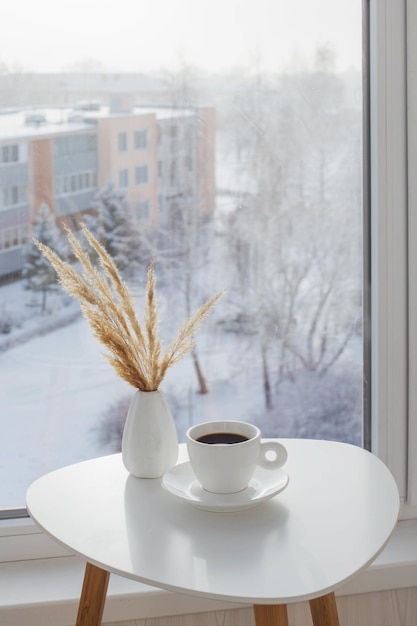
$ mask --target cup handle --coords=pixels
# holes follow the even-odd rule
[[[258,459],[258,464],[262,467],[268,469],[276,469],[281,467],[286,462],[288,454],[286,448],[281,444],[277,442],[271,441],[261,442]],[[273,458],[271,459],[267,456],[269,452],[273,452]]]

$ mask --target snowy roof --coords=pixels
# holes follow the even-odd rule
[[[54,108],[56,109],[34,110],[0,110],[0,141],[48,137],[52,135],[57,135],[76,131],[78,130],[83,131],[91,129],[91,125],[83,121],[71,122],[71,115],[75,113],[73,109],[66,109]]]
[[[156,115],[157,119],[169,119],[183,117],[187,117],[195,115],[197,109],[189,107],[187,108],[173,107],[160,105],[155,107],[149,106],[135,106],[134,113],[139,114],[150,114],[152,113]]]
[[[64,107],[29,109],[0,109],[0,142],[36,138],[55,136],[63,134],[93,130],[96,119],[112,116],[143,115],[155,114],[157,119],[170,119],[195,115],[195,109],[189,108],[176,108],[165,106],[136,106],[131,113],[125,112],[112,113],[109,106],[103,106],[98,103],[89,103],[85,102],[71,107]]]

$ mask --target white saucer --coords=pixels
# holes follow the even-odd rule
[[[218,494],[209,492],[203,489],[192,471],[190,462],[177,465],[163,476],[162,483],[163,487],[180,500],[187,502],[198,508],[209,511],[230,512],[243,510],[256,506],[262,502],[271,498],[286,488],[289,478],[286,472],[281,469],[272,470],[264,469],[258,466],[247,488],[240,492],[228,494]]]

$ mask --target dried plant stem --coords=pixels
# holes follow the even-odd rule
[[[105,355],[119,376],[134,387],[143,391],[157,390],[168,369],[186,355],[195,346],[195,335],[210,312],[225,291],[220,291],[199,308],[197,312],[181,327],[176,338],[164,351],[161,358],[162,345],[158,335],[159,316],[156,295],[156,284],[153,264],[148,268],[143,329],[136,315],[133,298],[121,277],[113,260],[104,248],[84,225],[82,231],[86,239],[99,258],[101,270],[94,266],[88,253],[84,251],[80,243],[71,231],[67,228],[67,235],[76,259],[80,262],[83,271],[80,276],[71,265],[63,261],[58,255],[45,245],[35,240],[37,246],[49,261],[56,271],[63,287],[71,296],[79,300],[81,309],[98,341],[104,345],[110,353]]]
[[[218,301],[224,295],[224,290],[221,290],[200,307],[192,317],[183,324],[178,333],[177,337],[165,350],[162,358],[159,384],[165,376],[167,369],[180,360],[190,351],[195,347],[195,335],[212,309]]]
[[[157,382],[159,375],[159,362],[161,350],[161,343],[157,336],[158,326],[158,313],[155,289],[155,278],[153,265],[151,265],[148,270],[145,311],[145,322],[147,337],[147,344],[149,359],[149,366],[152,386],[159,387]]]

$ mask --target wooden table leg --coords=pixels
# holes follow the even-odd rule
[[[87,562],[86,566],[81,596],[78,611],[76,626],[99,626],[101,625],[110,573]]]
[[[312,618],[314,626],[339,626],[339,622],[336,602],[334,593],[331,593],[319,598],[309,601]]]
[[[255,626],[289,626],[287,610],[287,604],[282,604],[280,605],[254,605]]]

